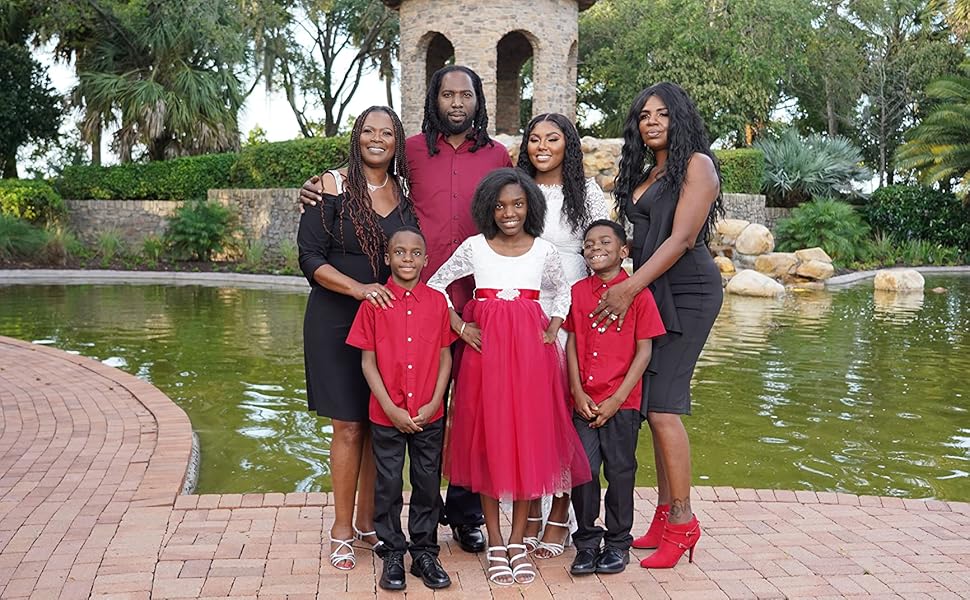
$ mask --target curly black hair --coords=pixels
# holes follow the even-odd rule
[[[380,264],[386,251],[388,239],[372,206],[372,202],[362,168],[363,161],[360,146],[360,139],[367,116],[373,112],[383,112],[390,117],[394,127],[395,143],[395,153],[388,167],[388,173],[399,196],[399,203],[396,209],[403,219],[418,221],[409,192],[409,169],[405,154],[405,140],[403,126],[397,114],[387,106],[371,106],[356,118],[352,131],[347,166],[347,181],[344,193],[344,201],[340,203],[337,223],[343,222],[344,213],[348,210],[354,231],[368,260],[375,278],[378,276]],[[321,211],[321,217],[325,231],[332,237],[337,237],[343,247],[343,231],[332,232]]]
[[[446,74],[457,71],[466,74],[472,82],[476,100],[476,109],[472,123],[472,127],[466,137],[474,142],[469,151],[474,153],[481,147],[494,144],[487,132],[488,124],[488,117],[484,92],[481,79],[478,74],[468,67],[459,65],[450,65],[437,70],[432,76],[428,86],[421,130],[425,137],[429,155],[433,156],[438,153],[437,142],[438,135],[446,133],[449,128],[443,123],[439,112],[438,101],[442,80]]]
[[[691,98],[678,84],[662,82],[643,89],[633,102],[624,124],[623,133],[624,142],[617,176],[614,181],[614,195],[617,201],[618,215],[621,224],[627,219],[627,200],[631,199],[633,191],[649,174],[655,163],[653,152],[644,144],[639,131],[640,112],[649,98],[655,95],[664,101],[669,113],[667,158],[662,176],[657,180],[657,184],[678,191],[682,188],[686,175],[688,162],[693,154],[698,153],[708,156],[713,162],[719,182],[721,178],[719,164],[710,147],[710,140],[704,122]],[[724,215],[722,198],[720,192],[709,213],[702,235],[707,239],[716,219]]]
[[[412,226],[408,225],[404,225],[395,230],[388,238],[388,246],[392,240],[399,234],[406,233],[412,233],[418,236],[426,246],[426,239],[422,231],[417,227]]]
[[[581,141],[575,125],[564,115],[557,113],[544,113],[533,118],[524,131],[520,146],[517,167],[525,171],[532,177],[536,176],[537,170],[530,160],[528,154],[529,138],[537,124],[548,120],[562,132],[565,143],[565,150],[562,165],[562,183],[564,200],[562,209],[573,232],[577,232],[589,221],[589,208],[587,204],[587,196],[586,179],[583,166],[583,155]]]
[[[626,233],[624,227],[617,222],[607,219],[599,219],[590,223],[585,229],[583,233],[583,239],[585,239],[593,228],[598,227],[606,227],[612,230],[613,232],[620,241],[621,245],[626,245],[627,243]]]
[[[495,219],[495,210],[501,190],[508,185],[520,185],[526,196],[527,212],[523,230],[532,237],[540,237],[544,227],[546,211],[546,203],[544,195],[529,175],[516,168],[501,168],[491,172],[482,179],[476,189],[471,206],[472,217],[480,232],[488,239],[493,239],[500,231]]]

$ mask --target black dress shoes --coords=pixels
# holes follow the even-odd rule
[[[453,536],[463,550],[470,553],[477,553],[483,551],[486,545],[484,536],[479,526],[473,525],[453,525],[452,530]]]
[[[623,572],[629,561],[629,552],[615,547],[606,546],[600,554],[596,561],[595,570],[596,574],[613,574]]]
[[[379,585],[382,589],[389,590],[402,590],[406,588],[404,561],[403,555],[397,554],[391,554],[383,557],[383,570],[379,581]]]
[[[450,577],[441,565],[437,557],[431,554],[424,553],[413,559],[410,571],[412,575],[421,577],[425,586],[432,589],[440,589],[448,587],[451,585]]]
[[[570,573],[574,575],[581,575],[592,574],[597,571],[597,560],[599,556],[599,550],[594,548],[585,548],[583,549],[578,549],[575,557],[570,567]]]

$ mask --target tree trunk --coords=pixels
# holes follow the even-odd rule
[[[0,178],[5,179],[18,179],[16,156],[16,152],[15,151],[1,157],[0,158],[2,169],[2,174]]]
[[[834,105],[834,101],[832,97],[831,86],[830,82],[827,77],[825,80],[826,106],[827,128],[829,136],[833,136],[837,135],[837,122]]]
[[[392,84],[393,82],[391,77],[385,77],[384,76],[387,105],[387,106],[393,110],[394,108],[392,92]]]
[[[100,166],[102,161],[101,151],[102,135],[102,129],[100,121],[95,131],[92,135],[91,148],[91,163],[96,166]]]

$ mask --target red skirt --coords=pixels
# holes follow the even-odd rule
[[[451,483],[491,497],[503,500],[529,500],[570,490],[591,480],[589,462],[572,423],[563,353],[557,343],[545,344],[541,335],[550,322],[538,303],[523,296],[512,300],[492,299],[470,301],[463,312],[463,319],[478,324],[482,331],[482,353],[464,346],[459,358],[451,416],[452,420],[443,471]]]

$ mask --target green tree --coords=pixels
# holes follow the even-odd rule
[[[243,21],[238,2],[230,0],[182,0],[164,3],[151,0],[90,0],[84,3],[50,3],[43,22],[46,35],[57,39],[56,53],[75,61],[79,82],[73,94],[75,103],[83,109],[82,132],[86,141],[99,144],[101,128],[114,122],[119,125],[112,144],[123,161],[131,161],[135,147],[143,145],[150,160],[235,149],[239,146],[237,114],[244,97],[237,69],[246,61],[246,42],[242,39]]]
[[[964,55],[964,50],[955,43],[936,0],[859,0],[853,4],[853,17],[867,35],[867,67],[862,78],[863,102],[859,117],[858,141],[868,162],[878,175],[880,185],[893,182],[895,175],[894,153],[903,140],[904,132],[924,117],[927,109],[924,92],[930,81],[955,72]]]
[[[17,151],[27,143],[49,140],[57,137],[61,116],[61,100],[50,84],[48,77],[40,64],[32,58],[25,47],[0,41],[0,177],[5,178],[17,178]]]
[[[335,135],[345,120],[346,111],[367,69],[374,67],[386,82],[390,104],[390,86],[393,75],[391,59],[397,52],[399,41],[399,27],[396,13],[378,0],[258,0],[251,7],[250,19],[258,30],[260,60],[267,85],[283,90],[303,136],[312,137],[321,130],[327,136]],[[323,116],[322,127],[313,121],[312,112],[322,108]]]
[[[792,0],[752,0],[745,2],[726,0],[602,0],[580,18],[580,66],[579,99],[586,115],[593,109],[604,117],[594,132],[601,135],[618,135],[630,103],[638,91],[656,81],[667,80],[679,83],[691,94],[714,137],[723,137],[743,146],[764,128],[792,78],[808,68],[805,58],[813,21],[819,10],[811,3]]]
[[[927,184],[941,183],[946,188],[956,179],[965,201],[970,199],[970,130],[970,63],[963,63],[963,75],[946,77],[931,83],[925,91],[928,97],[939,101],[925,119],[906,134],[907,141],[898,149],[896,157],[899,168],[918,170],[918,180]]]

